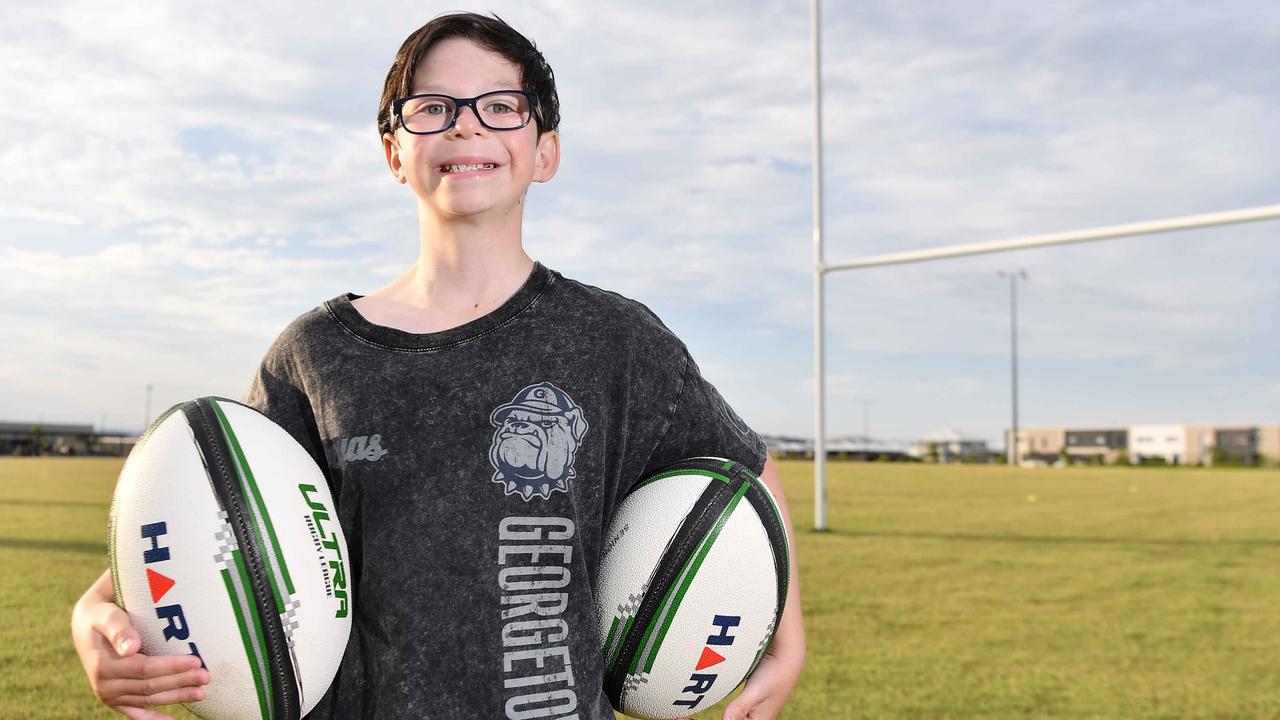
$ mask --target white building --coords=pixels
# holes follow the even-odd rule
[[[1128,453],[1131,462],[1138,463],[1145,458],[1162,458],[1170,465],[1186,463],[1187,439],[1187,425],[1138,425],[1128,428]]]
[[[1143,459],[1162,458],[1169,464],[1191,465],[1208,464],[1215,448],[1234,439],[1243,433],[1247,435],[1251,428],[1229,428],[1184,424],[1180,425],[1142,425],[1129,427],[1128,452],[1131,463],[1140,463]],[[1251,457],[1255,447],[1247,447],[1243,453],[1244,458]]]

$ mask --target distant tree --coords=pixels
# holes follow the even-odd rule
[[[1065,448],[1059,449],[1059,459],[1065,467],[1066,466],[1073,465],[1074,463],[1073,457],[1070,455]]]
[[[1117,454],[1113,463],[1115,465],[1130,465],[1130,460],[1127,451],[1122,449]]]
[[[35,425],[32,431],[34,442],[33,454],[38,456],[44,454],[42,453],[44,443],[45,435],[42,425]]]
[[[939,462],[939,447],[937,442],[929,442],[927,447],[926,458],[927,462],[935,463]]]

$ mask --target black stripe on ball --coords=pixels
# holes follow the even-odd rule
[[[220,508],[225,511],[242,555],[252,585],[251,590],[265,640],[269,676],[274,680],[271,684],[271,697],[275,717],[281,720],[299,720],[301,712],[298,686],[286,637],[276,605],[263,551],[259,544],[241,494],[241,488],[233,457],[212,404],[214,398],[205,397],[183,404],[182,410],[192,430]]]
[[[731,485],[716,479],[706,478],[707,486],[692,507],[662,554],[632,623],[630,630],[622,640],[621,648],[613,665],[605,669],[604,690],[614,707],[622,708],[623,686],[632,660],[637,651],[647,628],[687,561],[696,550],[734,496],[737,484]],[[666,472],[677,469],[697,469],[712,470],[723,475],[723,462],[698,461],[682,461],[661,471]]]

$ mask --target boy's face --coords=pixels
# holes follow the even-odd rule
[[[441,220],[488,217],[500,218],[513,211],[517,212],[530,182],[545,182],[555,174],[559,158],[558,135],[547,131],[539,140],[535,120],[517,130],[492,130],[482,125],[470,107],[463,107],[455,125],[447,131],[428,135],[411,134],[397,123],[394,134],[383,134],[384,148],[390,168],[400,182],[409,184],[421,201]],[[474,97],[491,90],[522,89],[520,69],[504,57],[463,38],[449,38],[435,44],[421,59],[415,70],[410,94],[439,93],[461,98]],[[495,168],[463,173],[448,173],[442,166],[463,157],[495,164]]]

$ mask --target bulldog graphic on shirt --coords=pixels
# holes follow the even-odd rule
[[[490,461],[495,470],[492,481],[502,485],[506,495],[519,494],[526,502],[535,496],[548,500],[554,491],[568,492],[570,482],[576,475],[573,465],[576,453],[588,426],[582,410],[565,391],[548,382],[542,382],[525,387],[510,402],[494,410],[490,419],[495,431],[490,451]]]

